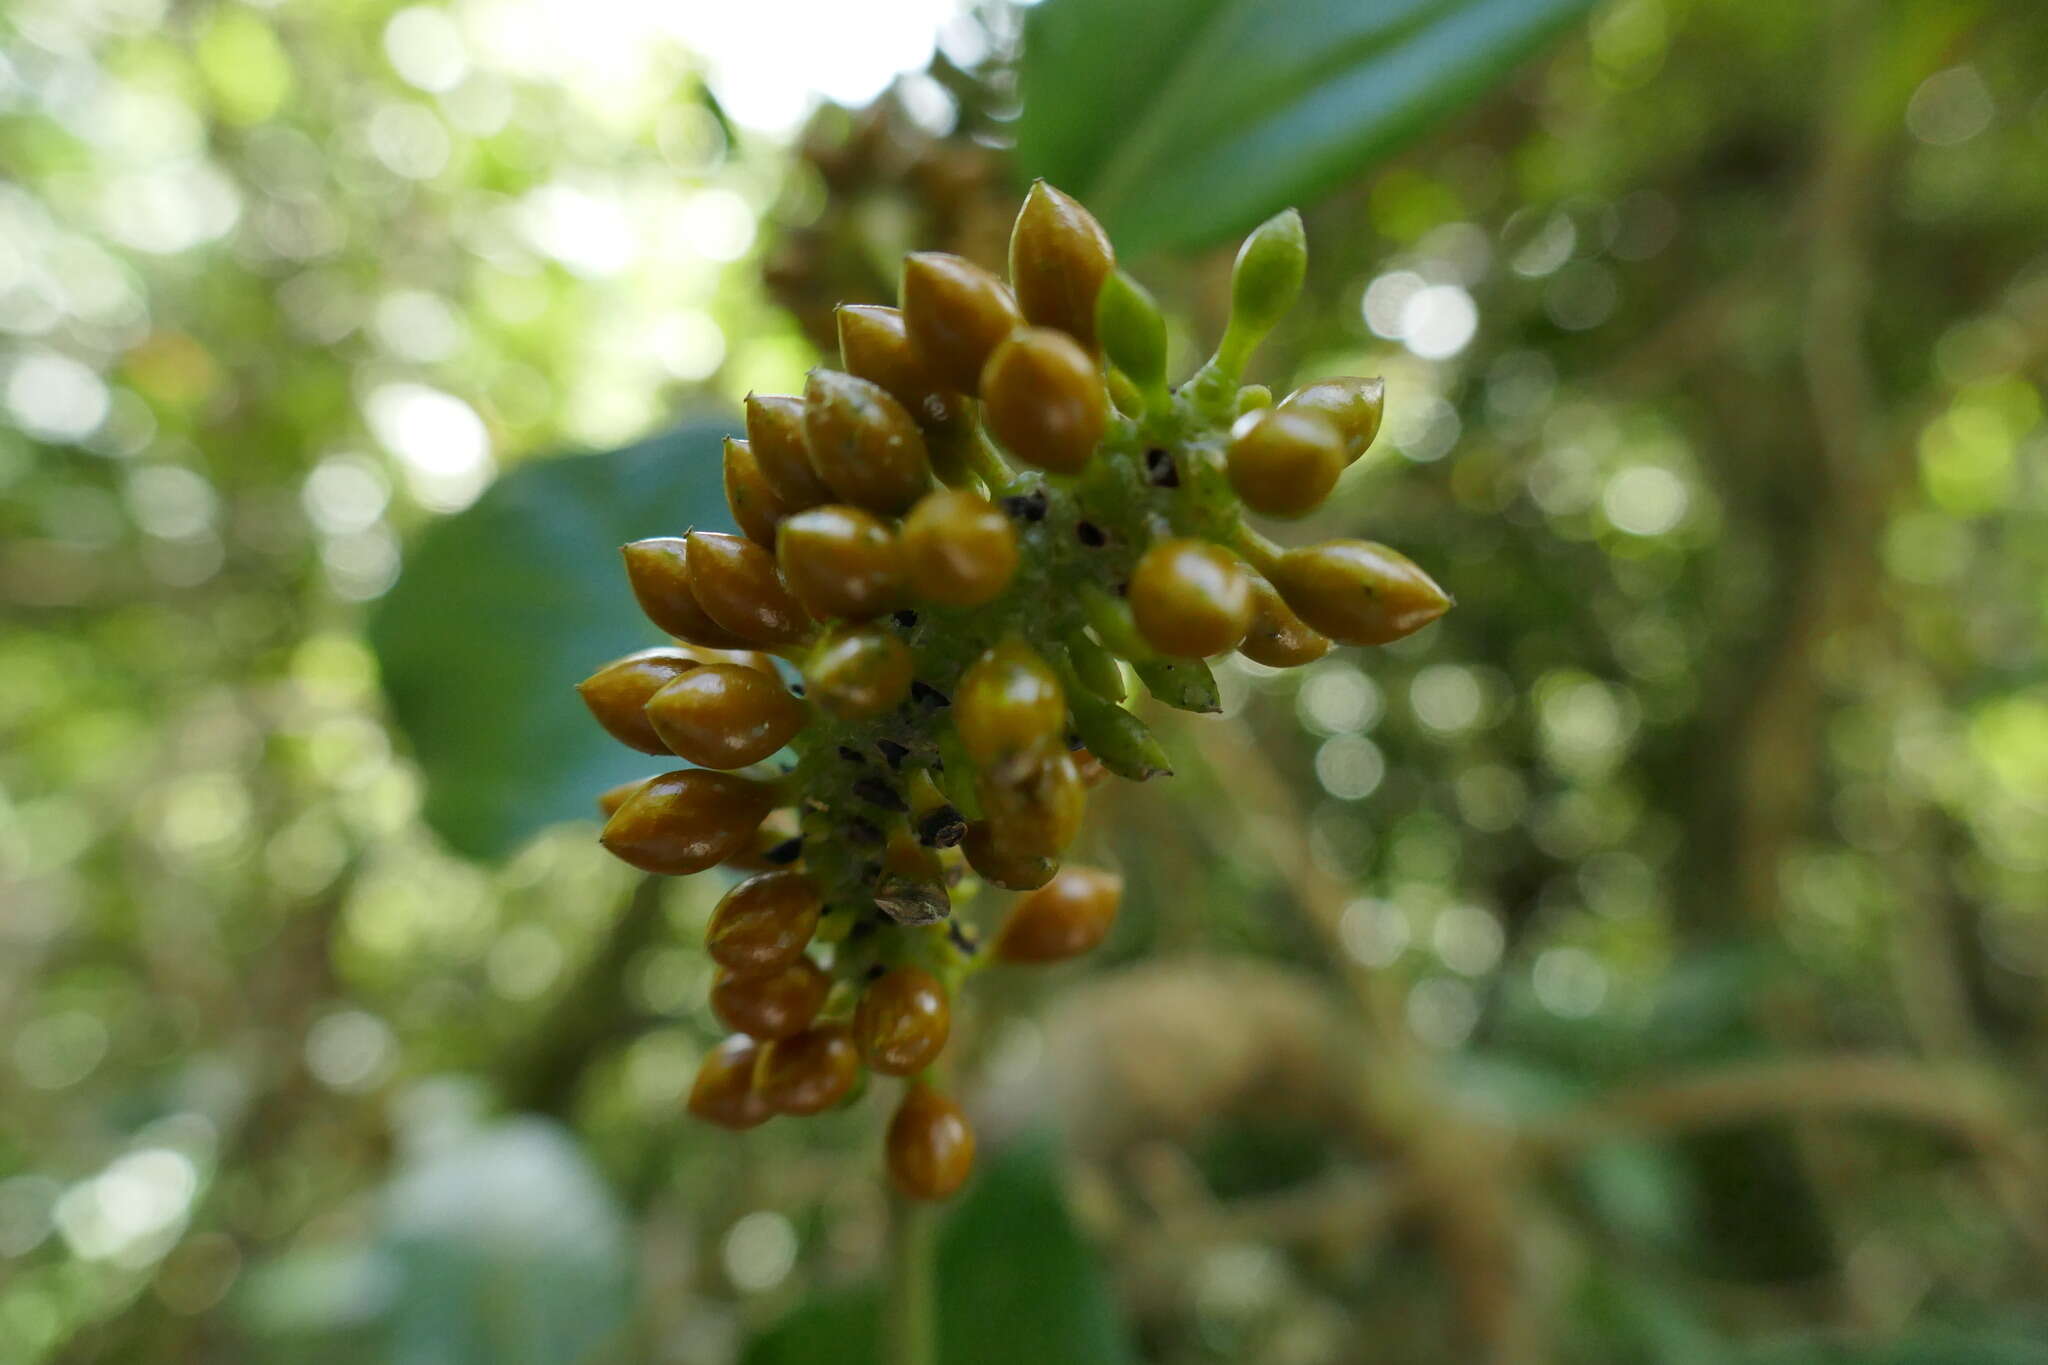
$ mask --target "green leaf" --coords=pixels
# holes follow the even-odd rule
[[[1046,0],[1028,12],[1016,149],[1022,169],[1079,197],[1103,220],[1123,253],[1202,246],[1238,233],[1291,203],[1307,202],[1390,154],[1487,89],[1590,8],[1591,0]]]
[[[1023,1140],[1010,1145],[988,1164],[946,1219],[937,1240],[940,1365],[1123,1365],[1135,1357],[1098,1262],[1069,1217],[1059,1185],[1056,1151],[1047,1140]],[[878,1292],[870,1287],[821,1298],[795,1311],[749,1345],[742,1365],[880,1365]]]
[[[430,526],[411,549],[401,578],[380,605],[369,630],[393,717],[409,741],[425,780],[424,818],[453,849],[476,859],[500,858],[548,823],[594,816],[593,798],[611,785],[659,770],[662,761],[628,751],[604,734],[577,699],[573,685],[611,658],[664,641],[637,610],[616,551],[624,541],[699,527],[731,530],[722,494],[721,441],[733,428],[719,422],[698,422],[620,451],[539,461],[519,467],[494,484],[473,506]]]

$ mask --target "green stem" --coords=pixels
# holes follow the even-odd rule
[[[934,1285],[935,1211],[930,1207],[897,1195],[891,1198],[890,1265],[887,1311],[884,1326],[886,1357],[893,1365],[937,1365],[936,1299]]]
[[[999,497],[1009,485],[1015,474],[981,431],[977,429],[965,444],[965,453],[971,468],[987,486],[990,497]]]

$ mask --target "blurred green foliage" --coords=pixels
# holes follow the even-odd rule
[[[0,16],[0,1220],[0,1362],[618,1358],[714,1365],[772,1349],[870,1282],[881,1252],[875,1105],[735,1141],[682,1124],[675,1101],[715,1029],[696,943],[715,885],[639,890],[558,817],[604,779],[565,680],[643,641],[613,566],[619,537],[711,519],[689,436],[630,444],[759,389],[793,389],[816,353],[757,283],[782,241],[778,289],[835,298],[928,225],[999,222],[1015,191],[978,171],[1013,127],[1030,167],[1130,166],[1108,209],[1140,245],[1201,241],[1309,188],[1310,299],[1259,360],[1276,389],[1327,372],[1385,373],[1389,429],[1297,538],[1365,533],[1408,549],[1460,597],[1440,627],[1371,657],[1343,651],[1297,675],[1219,668],[1227,719],[1163,725],[1179,777],[1101,797],[1090,856],[1122,866],[1133,896],[1100,962],[977,992],[961,1062],[992,1159],[945,1250],[998,1327],[1040,1292],[1149,1361],[1399,1360],[2030,1361],[2040,1358],[2045,1206],[2038,1090],[2048,958],[2048,256],[2048,32],[2031,5],[1609,0],[1487,98],[1369,173],[1352,163],[1450,104],[1401,46],[1327,41],[1318,5],[1141,7],[1209,46],[1104,36],[1132,7],[1057,0],[948,27],[936,76],[904,79],[881,147],[853,161],[763,113],[776,85],[853,65],[871,28],[816,13],[769,44],[682,6],[14,0]],[[1447,1125],[1393,1149],[1360,1074],[1399,1044]],[[1174,344],[1187,360],[1221,317],[1221,261],[1152,251],[1134,269],[1199,326]],[[1064,1126],[1061,1217],[1048,1170],[1001,1143],[1050,1116]],[[1406,9],[1422,35],[1476,14],[1544,19],[1571,6]],[[1449,74],[1501,70],[1520,42],[1459,46]],[[1143,56],[1160,79],[1115,84],[1086,62]],[[1308,72],[1373,96],[1325,106]],[[1009,67],[1019,28],[1054,38]]]

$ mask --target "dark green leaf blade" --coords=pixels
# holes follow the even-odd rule
[[[1204,245],[1243,230],[1290,203],[1308,201],[1401,146],[1482,92],[1590,7],[1590,0],[1403,0],[1367,6],[1341,0],[1180,0],[1045,0],[1028,18],[1017,150],[1024,169],[1076,194],[1103,219],[1123,252]],[[1144,34],[1163,35],[1172,60],[1129,56]]]
[[[610,785],[659,770],[662,760],[625,751],[593,722],[573,692],[574,684],[609,659],[664,639],[637,611],[615,549],[624,541],[698,526],[731,529],[722,494],[721,438],[733,430],[723,422],[697,422],[620,451],[539,461],[519,467],[494,484],[473,506],[430,526],[411,550],[403,575],[376,611],[369,632],[394,720],[408,738],[425,780],[424,818],[454,850],[476,859],[500,858],[550,822],[594,817],[593,797]]]

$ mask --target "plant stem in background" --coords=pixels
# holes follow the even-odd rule
[[[938,1360],[934,1282],[935,1209],[899,1196],[892,1196],[890,1208],[890,1257],[888,1290],[883,1327],[884,1358],[892,1365],[935,1365]]]

